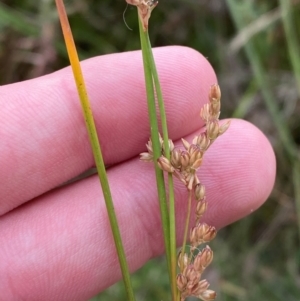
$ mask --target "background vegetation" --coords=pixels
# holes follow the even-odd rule
[[[249,120],[261,129],[269,138],[275,150],[278,164],[276,185],[268,201],[262,208],[248,217],[222,230],[212,245],[213,249],[219,250],[213,265],[208,274],[214,288],[219,288],[219,300],[243,301],[272,300],[300,300],[300,250],[299,246],[300,212],[300,178],[299,155],[300,131],[300,46],[300,0],[284,0],[278,1],[256,0],[245,1],[235,0],[175,0],[171,1],[161,0],[152,17],[150,36],[154,46],[172,45],[176,44],[190,46],[203,53],[215,68],[223,94],[223,116],[232,116]],[[1,85],[39,76],[69,65],[55,9],[54,0],[0,0],[0,81]],[[127,24],[133,31],[128,30],[122,19],[126,1],[67,0],[67,5],[71,23],[81,59],[101,54],[139,49],[138,32],[135,9],[128,7],[125,16]],[[133,277],[138,300],[169,300],[167,275],[162,258],[149,263]],[[123,287],[117,284],[98,296],[98,300],[124,300]]]

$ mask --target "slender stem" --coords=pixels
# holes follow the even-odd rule
[[[170,226],[169,224],[170,232],[170,255],[171,279],[171,283],[173,300],[175,300],[177,295],[176,272],[177,262],[176,239],[176,228],[175,207],[174,184],[172,174],[169,174],[168,177],[169,199],[169,218]],[[149,52],[150,62],[151,69],[156,92],[161,121],[162,130],[164,143],[165,157],[170,159],[170,155],[169,142],[167,120],[166,113],[163,98],[161,87],[157,70],[151,46],[150,40],[148,35],[147,43],[148,42],[147,48]]]
[[[99,177],[108,213],[110,223],[118,255],[128,300],[134,301],[135,299],[130,278],[129,270],[124,250],[118,225],[116,217],[111,194],[108,181],[103,158],[99,141],[96,130],[95,124],[86,89],[75,45],[68,20],[64,5],[62,0],[56,0],[56,4],[59,15],[64,37],[73,72],[77,88],[80,98],[81,104],[92,149]]]
[[[145,81],[146,85],[147,99],[149,119],[150,121],[151,138],[153,150],[154,162],[158,193],[160,209],[164,238],[167,260],[169,272],[169,276],[171,277],[170,264],[170,240],[169,217],[167,205],[164,179],[162,170],[158,167],[157,160],[161,155],[161,147],[159,139],[159,132],[157,119],[156,115],[155,96],[153,82],[152,72],[150,64],[149,56],[148,41],[148,32],[144,32],[142,25],[139,18],[139,24],[141,45],[143,58]]]
[[[177,299],[178,292],[176,279],[177,263],[176,239],[176,228],[175,207],[174,185],[172,174],[168,174],[169,194],[169,208],[170,230],[170,253],[171,259],[170,257],[171,275],[171,283],[173,300]]]
[[[192,196],[192,192],[193,191],[189,190],[188,197],[188,204],[186,220],[185,225],[184,235],[182,249],[181,251],[182,259],[184,258],[183,256],[185,253],[185,251],[187,240],[188,231],[190,222],[191,206]]]

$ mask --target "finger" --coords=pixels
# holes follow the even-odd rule
[[[0,199],[0,215],[76,176],[89,168],[93,165],[93,159],[71,69],[68,68],[44,77],[0,88],[0,97],[3,101],[0,112],[1,125],[0,130],[1,141],[0,146],[0,180],[1,184]],[[82,63],[83,70],[89,93],[106,164],[110,165],[123,161],[136,155],[143,150],[149,136],[149,128],[145,96],[143,70],[140,52],[130,52],[122,54],[108,55],[91,59]],[[175,140],[195,130],[201,123],[199,116],[200,107],[207,101],[209,86],[216,82],[214,72],[205,58],[193,50],[183,47],[167,47],[154,50],[165,99],[170,135]]]
[[[34,301],[39,300],[86,300],[113,283],[120,279],[120,271],[106,212],[97,177],[91,177],[78,183],[54,191],[7,214],[0,219],[0,290],[4,299],[8,301],[18,299]],[[260,206],[268,196],[273,186],[275,174],[275,160],[271,146],[261,132],[247,122],[233,120],[229,130],[215,142],[205,155],[203,164],[199,177],[206,186],[209,207],[205,219],[209,224],[221,227],[248,214]],[[135,271],[151,258],[164,252],[156,188],[152,165],[134,159],[110,170],[109,175],[115,205],[127,257],[131,271]],[[177,224],[178,234],[181,242],[187,203],[187,195],[180,182],[176,181]]]

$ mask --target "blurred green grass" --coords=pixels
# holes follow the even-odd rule
[[[178,44],[195,48],[206,56],[215,69],[222,89],[223,116],[232,116],[248,120],[256,125],[268,136],[275,150],[277,159],[277,172],[276,185],[267,203],[250,216],[222,230],[211,246],[217,250],[213,266],[208,273],[213,288],[218,288],[219,300],[243,301],[260,300],[300,300],[300,250],[299,246],[300,206],[299,146],[300,140],[300,66],[300,0],[269,1],[265,0],[240,1],[236,0],[219,1],[215,0],[160,1],[152,16],[150,34],[153,47]],[[1,0],[0,8],[0,85],[11,83],[46,74],[69,65],[53,1],[13,0]],[[123,16],[125,1],[114,2],[105,0],[99,1],[67,0],[66,4],[81,59],[107,53],[138,49],[136,13],[134,8],[128,7],[124,17],[132,32],[124,25]],[[162,257],[151,261],[133,276],[133,280],[138,300],[169,300],[167,274]],[[125,300],[122,285],[117,284],[93,300]]]

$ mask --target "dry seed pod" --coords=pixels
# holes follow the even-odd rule
[[[216,102],[218,103],[211,103],[210,106],[210,111],[211,119],[218,119],[220,114],[220,102]]]
[[[199,281],[191,290],[190,292],[192,296],[196,296],[200,295],[206,291],[208,289],[209,285],[208,281],[206,279],[202,279],[204,280]]]
[[[213,84],[210,88],[209,95],[208,95],[210,103],[211,102],[217,102],[215,101],[219,102],[221,98],[221,92],[220,88],[218,84]]]
[[[185,140],[186,139],[181,138],[182,143],[185,149],[188,150],[190,146],[190,143]]]
[[[180,168],[181,166],[181,151],[179,150],[174,149],[171,153],[171,163],[174,167],[175,168]]]
[[[185,270],[183,274],[187,279],[187,289],[190,290],[195,284],[199,282],[201,275],[201,274],[194,269],[193,265],[189,265]]]
[[[200,150],[203,151],[207,150],[207,148],[208,148],[210,144],[210,140],[208,138],[206,133],[201,133],[200,135],[196,137],[196,142],[195,144],[197,144]],[[192,142],[194,143],[194,141]]]
[[[144,152],[145,153],[141,153],[140,156],[140,160],[145,162],[149,162],[153,161],[153,156],[148,153]]]
[[[207,225],[206,223],[197,223],[199,224],[195,227],[191,229],[190,236],[190,241],[192,246],[195,247],[203,243],[208,242],[215,238],[217,232],[215,228],[215,227]]]
[[[158,158],[157,162],[159,167],[164,171],[165,171],[169,173],[173,173],[175,169],[174,168],[171,164],[169,160],[163,156],[159,157],[161,158]]]
[[[219,122],[217,120],[213,120],[213,121],[208,122],[207,127],[207,135],[210,140],[214,140],[218,137],[219,133]]]
[[[202,163],[202,158],[198,159],[192,163],[191,169],[197,170],[201,165]]]
[[[178,274],[177,277],[176,282],[177,280],[177,286],[180,291],[181,291],[185,290],[187,283],[187,278],[182,274]]]
[[[207,203],[206,199],[204,198],[205,199],[201,200],[197,203],[196,210],[195,214],[196,214],[197,219],[198,219],[206,212],[208,204]]]
[[[215,300],[216,296],[217,296],[216,292],[215,292],[212,290],[207,290],[205,291],[201,294],[198,296],[201,300],[206,301],[210,301]]]
[[[220,124],[219,131],[219,135],[223,134],[229,127],[231,122],[230,120],[228,121],[227,122],[222,124],[221,126]]]
[[[170,138],[168,141],[169,145],[169,149],[171,153],[174,149],[174,144],[172,140]]]
[[[197,201],[202,200],[204,199],[205,195],[205,186],[202,184],[200,183],[196,185],[195,188],[195,197]]]
[[[200,112],[200,116],[205,123],[207,123],[210,119],[209,104],[205,104],[201,109]]]
[[[191,144],[188,150],[188,151],[190,155],[190,160],[191,164],[196,161],[196,160],[201,159],[203,154],[198,146],[194,144]]]
[[[183,257],[181,250],[179,254],[178,253],[177,262],[178,266],[182,271],[190,264],[190,260],[188,254],[184,253]]]
[[[182,168],[186,168],[189,165],[190,159],[189,153],[186,151],[182,151],[181,154],[181,156],[180,160]]]
[[[168,139],[169,152],[170,151],[171,153],[174,149],[174,144],[172,140],[170,139]],[[164,154],[165,154],[165,149],[164,142],[161,136],[160,137],[161,141],[160,139],[161,148]]]
[[[212,262],[213,258],[213,253],[209,246],[207,246],[199,253],[198,253],[193,262],[194,267],[198,272],[203,273],[204,269]]]

